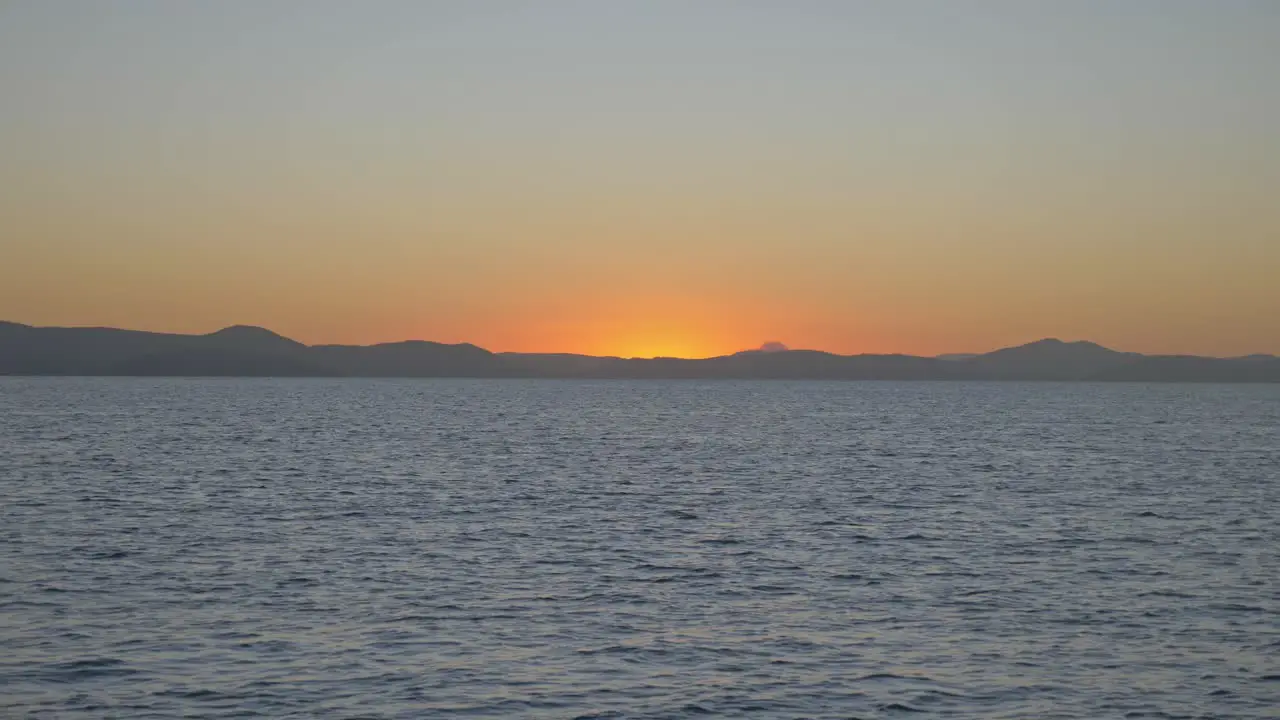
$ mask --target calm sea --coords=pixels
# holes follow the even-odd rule
[[[0,378],[0,715],[6,718],[411,718],[948,717],[985,718],[1274,718],[1280,715],[1280,386],[893,383],[45,379]]]

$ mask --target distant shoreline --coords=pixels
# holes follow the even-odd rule
[[[490,382],[525,381],[626,383],[631,382],[654,383],[761,383],[896,384],[900,383],[1006,385],[1028,384],[1047,385],[1220,385],[1235,386],[1280,384],[1280,379],[1252,380],[1162,380],[1094,379],[1072,380],[1048,379],[935,378],[929,379],[837,378],[769,377],[666,377],[656,376],[640,377],[618,376],[478,376],[456,375],[178,375],[65,374],[0,373],[0,381],[8,379],[92,380],[96,379],[141,380],[316,380],[383,380],[392,381],[415,380],[466,380]]]
[[[236,326],[205,335],[186,335],[103,328],[37,327],[0,321],[0,375],[42,377],[246,377],[672,380],[1011,381],[1206,383],[1280,383],[1280,359],[1266,354],[1237,358],[1147,355],[1117,351],[1089,342],[1066,342],[1052,338],[972,356],[842,355],[810,350],[752,350],[706,359],[653,358],[648,359],[541,353],[495,353],[474,345],[411,341],[364,346],[324,345],[308,346],[259,327]]]

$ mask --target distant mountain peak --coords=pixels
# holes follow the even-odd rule
[[[1080,347],[1084,346],[1099,347],[1104,347],[1093,342],[1085,340],[1080,340],[1066,341],[1056,337],[1048,337],[1026,344],[1026,345],[1065,346],[1075,346]]]
[[[1026,350],[1043,350],[1047,351],[1064,350],[1091,351],[1101,351],[1109,353],[1119,352],[1087,340],[1066,341],[1055,337],[1050,337],[1013,347],[1003,349],[995,352],[1021,351]]]
[[[259,326],[243,325],[232,325],[209,334],[204,337],[233,341],[261,343],[265,342],[280,345],[285,344],[295,347],[302,347],[301,343]]]
[[[737,355],[752,354],[766,354],[788,352],[792,349],[780,341],[768,341],[761,344],[759,347],[745,350],[736,353]]]
[[[244,335],[254,334],[252,335],[282,337],[273,331],[259,326],[248,325],[242,324],[228,326],[209,334],[215,336],[239,334]]]
[[[410,348],[429,348],[452,349],[481,352],[487,354],[493,354],[488,350],[468,342],[456,343],[447,343],[428,340],[414,339],[376,344],[368,347],[393,348],[405,349]]]

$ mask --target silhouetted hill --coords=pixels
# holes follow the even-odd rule
[[[178,350],[194,342],[192,336],[102,328],[39,328],[22,325],[6,325],[0,328],[0,373],[10,374],[65,375],[87,375],[110,374],[112,368],[140,356]]]
[[[734,378],[782,379],[793,378],[820,379],[866,379],[889,380],[944,379],[954,376],[947,367],[934,359],[902,355],[872,355],[842,356],[824,352],[803,350],[741,354],[702,361],[719,376]]]
[[[288,352],[306,349],[305,345],[261,327],[240,325],[235,325],[203,336],[209,343],[222,348],[235,348],[248,351],[261,352]]]
[[[1151,356],[1115,351],[1093,343],[1048,339],[980,355],[931,358],[902,355],[843,356],[819,351],[786,349],[779,343],[769,343],[759,349],[709,359],[631,359],[564,354],[494,353],[474,345],[411,341],[368,346],[306,345],[259,327],[235,326],[205,335],[185,335],[100,328],[45,328],[0,321],[0,375],[273,376],[609,378],[698,379],[957,380],[1078,380],[1173,382],[1280,382],[1280,359],[1266,354],[1227,359],[1180,356]]]
[[[973,376],[1006,379],[1045,380],[1083,380],[1091,378],[1142,357],[1138,354],[1117,352],[1091,342],[1065,342],[1052,338],[1000,350],[959,361]]]
[[[272,352],[258,352],[233,348],[216,347],[208,348],[191,347],[132,357],[100,373],[106,375],[135,376],[235,377],[241,376],[276,377],[318,377],[339,375],[333,369],[316,364],[303,354],[292,354]]]
[[[624,377],[627,361],[617,357],[605,357],[560,353],[537,354],[523,353],[501,353],[497,357],[501,375],[507,377],[584,378]]]
[[[1244,358],[1221,359],[1189,356],[1140,356],[1138,360],[1105,370],[1094,379],[1111,381],[1176,382],[1220,382],[1225,383],[1280,382],[1280,359],[1270,356],[1251,356]]]
[[[442,376],[465,377],[491,377],[499,375],[499,365],[491,352],[469,344],[452,345],[423,341],[408,341],[370,346],[352,346],[332,345],[311,347],[310,353],[318,363],[343,375],[383,377],[423,377]]]

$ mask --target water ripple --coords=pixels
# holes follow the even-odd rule
[[[1280,704],[1280,441],[1280,387],[1025,384],[31,379],[0,379],[0,715],[7,717],[530,718],[1273,717]]]

